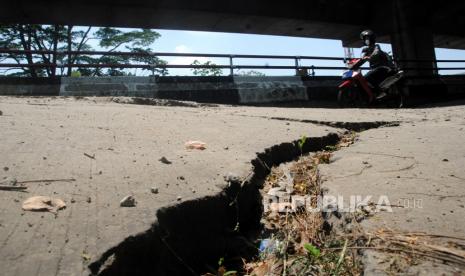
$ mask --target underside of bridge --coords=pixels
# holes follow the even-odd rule
[[[435,60],[434,47],[465,49],[465,2],[452,0],[440,2],[408,0],[369,1],[319,0],[276,2],[261,0],[254,1],[246,0],[226,0],[222,1],[206,0],[201,1],[181,0],[85,0],[75,1],[41,0],[17,0],[3,3],[0,13],[0,23],[27,23],[150,28],[245,33],[307,37],[342,40],[344,46],[361,47],[358,35],[361,30],[371,28],[379,34],[380,41],[392,43],[395,56],[400,59],[414,59]],[[433,68],[433,63],[409,63],[409,66]],[[430,74],[435,71],[422,70],[423,73]]]

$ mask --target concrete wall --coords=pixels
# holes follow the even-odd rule
[[[44,79],[23,78],[17,77],[0,77],[0,95],[28,96],[40,95],[45,96],[51,96],[59,94],[60,84],[60,78],[48,79],[50,78]]]
[[[237,76],[205,77],[177,76],[175,77],[65,77],[53,79],[9,78],[0,78],[0,95],[31,96],[122,96],[181,100],[209,103],[232,104],[261,104],[314,101],[335,101],[337,97],[337,88],[341,81],[339,77],[247,77]],[[410,85],[411,97],[426,98],[434,97],[445,98],[445,90],[449,90],[449,94],[465,95],[465,76],[460,75],[456,76],[443,76],[441,80],[437,79],[430,79],[428,85],[425,79],[412,79]]]
[[[250,77],[238,76],[234,78],[234,82],[237,88],[240,103],[247,104],[281,102],[298,101],[308,101],[308,97],[307,92],[301,77]]]
[[[157,89],[156,84],[151,78],[147,77],[62,77],[59,93],[60,96],[120,96],[143,97],[149,98],[154,97],[154,93]]]
[[[311,98],[316,98],[319,91],[323,86],[327,90],[334,90],[338,83],[334,80],[324,79],[319,86],[319,78],[307,79],[300,77],[265,77],[228,76],[224,77],[102,77],[98,78],[92,77],[84,77],[74,78],[62,77],[60,92],[60,96],[124,96],[171,99],[215,103],[238,104],[254,104],[299,101],[307,101]],[[335,92],[330,94],[334,96]]]

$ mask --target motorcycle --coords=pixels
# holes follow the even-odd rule
[[[339,85],[338,100],[339,107],[363,107],[381,104],[385,104],[390,107],[399,108],[404,106],[406,95],[404,81],[404,72],[397,69],[393,69],[388,77],[381,83],[377,89],[370,85],[368,81],[363,75],[360,67],[364,64],[364,59],[352,59],[347,62],[348,70],[344,72],[342,77],[343,83]]]

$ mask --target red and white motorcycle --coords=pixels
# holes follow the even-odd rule
[[[339,86],[338,99],[338,103],[340,107],[362,107],[378,105],[386,105],[390,107],[400,108],[405,104],[406,91],[404,83],[404,72],[396,69],[392,71],[390,75],[381,83],[377,89],[372,87],[362,73],[360,67],[364,64],[364,59],[352,59],[347,62],[348,70],[344,72],[342,77],[343,81]],[[383,94],[383,97],[376,96]]]

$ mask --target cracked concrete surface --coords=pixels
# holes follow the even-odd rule
[[[0,167],[9,169],[0,171],[0,179],[15,177],[19,181],[45,179],[75,178],[76,182],[30,183],[27,193],[0,191],[0,263],[3,275],[88,275],[87,265],[110,247],[116,245],[128,236],[147,230],[155,220],[157,208],[178,202],[178,196],[184,200],[217,194],[223,186],[223,176],[230,172],[245,178],[252,169],[251,160],[255,158],[255,153],[280,143],[293,141],[303,136],[322,136],[338,130],[304,123],[292,123],[251,117],[247,118],[231,114],[226,107],[215,108],[205,107],[200,108],[123,105],[110,102],[106,99],[78,100],[67,98],[20,98],[0,97],[0,110],[4,113],[0,118]],[[21,203],[27,198],[35,195],[53,196],[65,200],[67,208],[59,212],[57,217],[49,213],[22,212]],[[184,145],[187,140],[199,140],[208,144],[205,151],[187,150]],[[127,195],[133,195],[139,204],[134,208],[123,208],[119,206],[120,200]],[[173,163],[168,165],[158,161],[163,156]],[[159,188],[159,194],[153,194],[150,189],[155,186]],[[95,155],[95,161],[83,154]]]
[[[191,199],[219,193],[223,183],[223,175],[232,172],[244,177],[250,172],[255,153],[279,143],[293,141],[302,135],[322,136],[328,133],[343,131],[332,127],[301,122],[307,120],[330,122],[401,122],[399,127],[373,129],[363,132],[355,145],[336,153],[335,162],[322,168],[322,172],[327,181],[323,184],[331,193],[345,196],[355,194],[388,195],[392,205],[404,197],[422,199],[422,208],[395,208],[393,213],[381,213],[363,223],[367,227],[392,227],[414,231],[422,231],[464,237],[465,151],[465,112],[461,105],[430,108],[397,110],[243,107],[220,106],[216,107],[177,107],[121,105],[104,98],[77,100],[70,98],[24,98],[0,97],[0,110],[4,113],[0,118],[0,169],[0,181],[7,177],[15,177],[19,181],[39,179],[76,178],[75,182],[67,183],[61,182],[28,184],[28,193],[0,191],[0,261],[3,275],[88,275],[87,265],[108,248],[120,242],[126,237],[147,230],[154,221],[157,208],[178,202],[176,198]],[[21,202],[32,195],[47,195],[64,199],[68,206],[55,217],[48,213],[22,212]],[[200,140],[207,143],[207,151],[188,151],[183,144],[189,140]],[[118,203],[125,195],[133,195],[139,203],[136,208],[121,208]],[[163,156],[173,163],[169,165],[157,161]],[[154,194],[149,190],[156,185],[160,194]],[[84,153],[95,155],[95,160],[85,157]]]

